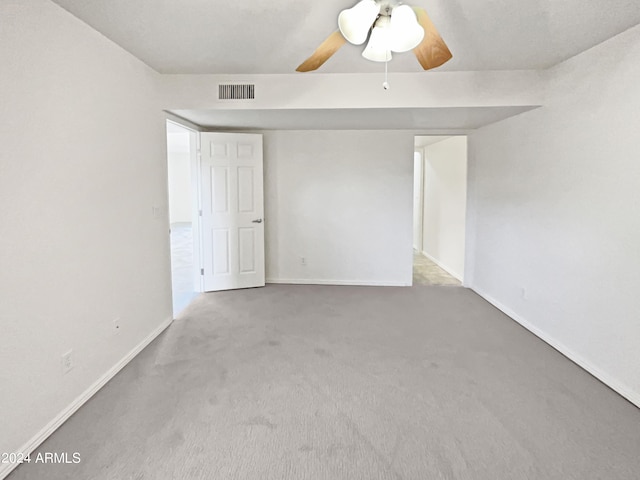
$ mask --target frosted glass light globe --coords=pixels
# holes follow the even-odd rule
[[[411,7],[404,5],[396,6],[392,11],[390,25],[390,49],[395,52],[405,52],[413,49],[421,43],[425,34],[423,27],[418,23],[416,15]]]
[[[362,56],[366,59],[377,62],[383,62],[390,61],[392,58],[390,47],[390,33],[391,33],[389,16],[381,16],[376,22],[371,34],[368,44],[362,54]]]
[[[341,11],[338,18],[338,24],[340,31],[346,40],[355,45],[361,45],[366,41],[369,31],[380,11],[380,8],[374,0],[362,0],[352,8]]]

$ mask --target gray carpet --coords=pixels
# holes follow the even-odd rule
[[[265,288],[203,295],[161,336],[40,447],[39,451],[81,452],[80,465],[23,465],[9,480],[38,479],[195,479],[290,480],[454,479],[485,480],[514,479],[640,479],[640,411],[468,290],[454,287],[380,288],[311,286],[269,286]]]

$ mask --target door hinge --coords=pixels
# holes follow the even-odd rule
[[[203,277],[204,275],[204,269],[202,268],[200,272]]]
[[[202,216],[203,215],[203,211],[201,210],[199,210],[199,216]]]

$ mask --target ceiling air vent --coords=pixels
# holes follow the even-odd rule
[[[219,100],[240,100],[255,99],[255,84],[219,84]]]

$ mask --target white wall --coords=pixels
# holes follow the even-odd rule
[[[186,129],[184,133],[170,132],[167,136],[168,160],[169,216],[169,220],[171,224],[176,223],[192,223],[192,217],[191,166],[191,160],[189,140],[189,133]]]
[[[468,250],[468,281],[471,286],[631,400],[640,405],[640,252],[640,144],[638,138],[640,123],[640,30],[638,26],[552,69],[545,107],[479,130],[470,136],[470,210]]]
[[[420,148],[414,152],[414,161],[413,176],[414,180],[413,187],[413,248],[418,251],[422,251],[423,219],[423,180],[424,176],[423,171],[423,157],[422,148]]]
[[[15,452],[32,445],[36,435],[46,435],[72,403],[137,346],[171,319],[169,254],[167,233],[165,120],[156,97],[158,75],[55,4],[45,0],[0,1],[0,142],[0,265],[0,452]],[[64,377],[61,371],[61,355],[73,348],[76,367]],[[120,334],[115,336],[114,317],[120,317]],[[10,466],[0,465],[0,479]],[[158,207],[159,219],[152,216],[153,206]]]
[[[423,252],[456,278],[463,280],[465,259],[466,202],[467,198],[467,136],[458,136],[424,147],[424,196],[423,219]]]
[[[475,71],[467,72],[431,71],[428,75],[394,72],[390,74],[391,89],[385,91],[381,85],[381,77],[376,74],[330,74],[315,72],[309,75],[303,75],[293,72],[289,74],[195,75],[162,75],[162,82],[164,90],[165,108],[169,110],[194,109],[283,109],[416,108],[505,107],[523,106],[532,107],[541,105],[545,86],[543,73],[536,71]],[[253,83],[256,87],[256,99],[250,103],[219,100],[215,86],[219,83]]]
[[[265,222],[267,270],[267,281],[340,284],[410,285],[412,278],[412,193],[413,171],[413,135],[405,132],[387,131],[273,131],[264,134],[265,160]],[[300,257],[305,257],[307,265],[301,265]]]

